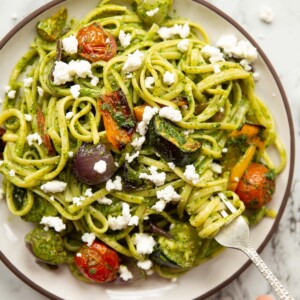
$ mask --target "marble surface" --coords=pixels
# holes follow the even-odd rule
[[[289,100],[293,115],[296,138],[296,149],[299,149],[300,137],[300,43],[299,35],[300,17],[300,2],[295,0],[241,0],[237,1],[219,0],[210,0],[208,1],[223,10],[246,28],[259,43],[272,62],[281,79]],[[294,181],[288,205],[282,218],[277,232],[263,251],[262,256],[266,263],[278,277],[296,299],[300,299],[299,283],[300,279],[299,257],[300,243],[300,201],[299,197],[300,191],[300,158],[296,157]],[[217,294],[208,298],[218,300],[254,300],[258,295],[267,294],[274,296],[270,287],[254,266],[250,266],[243,274]],[[0,21],[1,19],[0,40],[18,22],[32,11],[50,0],[1,0]],[[0,283],[1,299],[18,300],[16,299],[28,300],[47,299],[23,283],[0,262]],[[274,13],[274,21],[270,24],[263,23],[259,18],[260,11],[263,6],[269,6]]]

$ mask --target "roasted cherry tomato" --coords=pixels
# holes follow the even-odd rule
[[[46,128],[45,118],[41,110],[39,108],[37,111],[37,121],[38,131],[42,139],[44,144],[48,151],[49,156],[50,155],[54,155],[55,154],[55,150],[52,144],[51,139],[49,135],[46,131],[47,131]]]
[[[107,282],[115,280],[117,278],[119,269],[119,258],[117,253],[113,250],[109,248],[104,244],[99,242],[94,241],[90,247],[86,244],[81,247],[79,251],[74,258],[75,263],[79,271],[87,278],[95,282]]]
[[[258,163],[251,163],[238,184],[236,191],[240,198],[244,203],[246,207],[251,208],[260,208],[266,204],[271,201],[275,188],[275,173],[271,170],[262,164]]]
[[[95,22],[95,23],[83,28],[79,31],[77,35],[78,45],[78,52],[80,56],[92,62],[95,62],[101,60],[108,61],[115,56],[117,51],[117,47],[116,42],[113,36],[108,32],[104,30],[102,26]]]

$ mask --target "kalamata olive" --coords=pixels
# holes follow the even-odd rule
[[[115,170],[113,157],[111,153],[105,144],[100,143],[96,145],[84,143],[79,149],[76,153],[73,160],[73,169],[76,176],[80,181],[85,183],[89,185],[95,185],[106,181],[111,178]],[[94,165],[101,161],[102,163],[102,168],[96,169]]]

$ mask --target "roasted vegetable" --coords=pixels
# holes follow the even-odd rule
[[[94,242],[89,246],[85,244],[81,247],[78,253],[81,253],[75,255],[74,258],[75,263],[79,271],[88,279],[95,282],[107,282],[115,280],[117,278],[119,269],[119,258],[117,253],[113,249],[108,248],[105,244],[98,242]]]
[[[176,265],[182,268],[189,268],[193,266],[195,261],[196,260],[200,245],[200,240],[196,231],[192,226],[187,223],[175,223],[171,228],[168,233],[173,237],[171,239],[165,236],[159,236],[158,241],[159,248],[156,250],[164,254],[160,256],[160,262],[157,258],[157,252],[153,257],[157,263],[160,263],[170,267]],[[165,263],[161,262],[165,261]]]
[[[136,122],[131,113],[126,97],[122,91],[117,91],[109,94],[104,95],[98,100],[99,108],[102,114],[107,138],[114,148],[120,150],[127,144],[131,141],[132,136],[135,131],[136,126]]]
[[[60,235],[52,229],[44,230],[42,226],[38,226],[30,232],[25,236],[25,241],[27,246],[38,260],[47,264],[54,265],[58,265],[67,262],[67,253],[63,246],[63,241]]]
[[[73,160],[73,170],[76,176],[80,181],[85,183],[89,185],[95,185],[106,181],[111,178],[115,170],[114,161],[111,153],[108,148],[105,144],[100,143],[96,145],[84,143],[79,149],[76,153]],[[95,164],[99,162],[99,161],[103,161],[104,166],[103,172],[95,171]]]
[[[149,127],[148,134],[148,139],[150,144],[162,157],[162,158],[168,162],[172,162],[179,166],[185,166],[192,163],[196,160],[200,153],[201,149],[201,143],[186,135],[180,131],[178,127],[171,122],[156,115],[152,120]]]
[[[101,25],[95,22],[79,30],[77,35],[78,45],[78,52],[80,56],[92,62],[95,62],[101,60],[108,61],[116,55],[117,51],[117,47],[116,42],[113,36],[109,32],[105,31]]]
[[[247,169],[245,173],[239,182],[236,191],[240,198],[244,203],[246,207],[251,208],[261,208],[266,204],[271,201],[273,194],[275,190],[275,173],[267,167],[262,164],[258,163],[252,163]]]
[[[161,24],[166,17],[168,13],[170,7],[172,6],[173,0],[135,0],[135,1],[137,5],[137,13],[143,22],[147,24],[152,24],[154,23]]]
[[[66,25],[67,17],[68,17],[67,10],[63,8],[51,17],[48,18],[42,21],[38,22],[37,27],[37,31],[40,36],[45,40],[49,42],[53,42],[57,40],[62,34],[63,30]]]

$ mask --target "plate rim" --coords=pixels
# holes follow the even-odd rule
[[[259,54],[267,66],[278,87],[288,119],[288,123],[291,135],[289,159],[290,165],[285,191],[279,210],[271,228],[269,232],[263,241],[258,247],[257,252],[260,253],[270,241],[278,227],[280,221],[285,210],[289,197],[294,175],[295,163],[295,135],[293,119],[288,99],[280,79],[276,71],[268,57],[257,42],[243,26],[222,10],[205,0],[189,0],[199,4],[207,8],[221,17],[233,26],[241,33],[256,47]],[[53,0],[48,3],[40,7],[31,13],[8,32],[0,42],[0,51],[9,42],[12,37],[26,25],[35,18],[49,9],[57,5],[67,1],[68,0]],[[41,294],[53,300],[65,300],[53,294],[37,284],[15,267],[10,261],[0,249],[0,261],[15,275],[26,284]],[[194,299],[195,300],[202,300],[214,294],[222,289],[244,272],[252,263],[249,259],[244,265],[223,282],[204,294]]]

